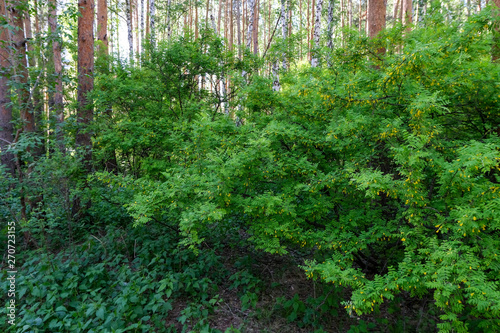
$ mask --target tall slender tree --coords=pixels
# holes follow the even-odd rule
[[[12,114],[10,92],[9,81],[12,65],[8,59],[11,59],[9,50],[11,43],[11,37],[8,29],[2,28],[0,31],[0,162],[13,177],[15,173],[15,165],[14,156],[11,152],[7,152],[9,145],[13,143],[14,139],[13,135]],[[0,0],[0,23],[4,28],[9,24],[7,9],[3,0]]]
[[[108,45],[109,47],[108,38],[108,33],[107,29],[108,21],[108,15],[107,0],[98,0],[97,17],[97,38],[100,42],[98,45],[98,54],[108,56]],[[51,0],[54,1],[56,0]]]
[[[379,32],[383,30],[385,26],[386,16],[386,4],[385,0],[368,0],[368,33],[369,37],[374,38],[379,34]],[[378,51],[379,55],[385,53],[385,48],[381,47]]]
[[[94,79],[93,75],[94,69],[94,10],[94,0],[79,0],[78,35],[78,84],[77,99],[78,103],[77,118],[78,125],[76,139],[76,144],[84,150],[83,159],[86,167],[89,172],[91,168],[92,150],[91,134],[88,127],[93,118],[93,111],[91,105],[91,100],[89,94],[93,89],[94,83]]]
[[[10,1],[10,6],[9,10],[11,15],[11,19],[14,27],[15,27],[12,41],[15,47],[14,61],[16,66],[16,76],[19,80],[19,88],[18,92],[19,96],[19,102],[21,117],[23,124],[23,131],[28,132],[34,132],[35,128],[35,122],[32,105],[30,99],[30,92],[28,70],[28,66],[26,54],[26,41],[24,23],[24,11],[27,10],[27,3],[20,0]]]
[[[321,14],[322,10],[323,0],[318,0],[316,8],[315,20],[314,29],[314,46],[316,50],[315,51],[312,58],[311,62],[311,66],[316,68],[319,64],[319,60],[317,52],[317,50],[319,47],[320,38],[321,30]]]
[[[55,82],[54,105],[54,109],[57,120],[57,124],[56,133],[60,148],[63,149],[62,142],[62,136],[61,125],[64,120],[63,89],[62,76],[62,66],[61,45],[59,41],[59,34],[57,20],[57,4],[56,0],[50,0],[50,10],[48,22],[51,33],[52,43],[52,50],[54,66]]]
[[[129,52],[129,62],[133,62],[134,57],[133,38],[132,16],[132,6],[131,1],[133,0],[125,0],[126,10],[125,8],[126,14],[126,20],[128,36]],[[150,0],[153,1],[155,0]]]

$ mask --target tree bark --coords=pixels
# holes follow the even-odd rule
[[[107,0],[98,0],[97,26],[97,34],[98,39],[101,43],[98,44],[98,54],[106,56],[108,55],[108,45],[109,47],[108,38],[107,26],[108,22],[108,17]],[[56,0],[51,0],[54,1]]]
[[[407,31],[410,31],[411,29],[410,24],[411,26],[412,20],[412,0],[402,0],[403,2],[403,25],[407,26]]]
[[[385,0],[368,0],[369,7],[368,10],[368,33],[369,37],[373,38],[377,36],[380,31],[382,31],[385,26],[386,8]]]
[[[320,46],[319,44],[320,40],[321,26],[321,14],[322,10],[323,0],[318,0],[316,8],[315,20],[314,33],[315,51],[311,61],[311,67],[317,67],[319,64],[319,59],[317,53],[318,50]]]
[[[51,9],[48,20],[50,31],[52,35],[52,48],[54,67],[55,81],[56,85],[55,86],[54,103],[53,105],[56,116],[57,122],[56,135],[61,151],[64,151],[62,132],[61,125],[64,120],[63,89],[62,78],[62,65],[61,46],[59,40],[59,36],[57,22],[57,4],[56,0],[50,0]]]
[[[258,55],[258,36],[259,20],[259,16],[260,0],[255,0],[256,2],[254,6],[255,7],[254,12],[254,20],[253,39],[253,45],[254,49],[253,51],[255,55]]]
[[[150,36],[151,44],[152,48],[155,48],[156,44],[156,40],[155,21],[155,11],[156,9],[155,4],[155,0],[149,0],[150,2]]]
[[[498,22],[497,25],[494,30],[493,35],[492,59],[493,62],[499,62],[500,58],[500,26]],[[500,0],[493,0],[495,8],[497,11],[497,16],[500,15]]]
[[[247,41],[246,48],[249,49],[251,48],[252,37],[253,33],[254,17],[254,12],[255,4],[256,0],[248,0],[249,9],[250,11],[249,16],[249,20],[247,34]]]
[[[76,137],[76,144],[84,150],[83,160],[88,171],[91,171],[92,149],[91,134],[88,130],[88,126],[93,119],[92,101],[90,100],[89,93],[93,90],[94,80],[93,76],[94,66],[94,36],[93,31],[94,9],[94,0],[79,0],[79,9],[80,15],[78,18],[78,84],[77,99],[78,103],[77,118],[78,127]]]
[[[34,132],[35,128],[35,122],[32,105],[30,99],[30,90],[28,82],[28,73],[27,66],[28,68],[26,53],[26,42],[24,24],[23,15],[25,14],[18,9],[23,7],[22,1],[18,0],[16,1],[12,1],[11,5],[9,9],[11,16],[12,22],[15,28],[13,37],[13,41],[15,48],[16,75],[19,79],[20,86],[19,93],[19,101],[21,112],[21,119],[23,123],[23,131],[28,132]]]
[[[282,37],[285,42],[288,36],[287,7],[287,0],[281,0],[281,10],[282,30]],[[286,53],[286,51],[283,55],[282,66],[283,70],[287,70],[288,66],[288,61]]]
[[[14,156],[11,152],[7,152],[8,146],[13,143],[14,139],[13,135],[12,114],[9,81],[12,65],[8,60],[11,59],[8,45],[11,45],[11,37],[8,29],[1,28],[0,31],[0,43],[6,46],[0,48],[0,152],[0,163],[5,167],[7,172],[14,176],[15,174],[15,165]],[[8,22],[7,18],[8,16],[4,1],[0,0],[0,24],[3,25]]]
[[[134,59],[133,41],[132,22],[131,0],[125,0],[126,10],[126,20],[128,37],[129,51],[129,61],[132,63]],[[153,1],[155,0],[150,0]]]

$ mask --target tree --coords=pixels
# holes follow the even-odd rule
[[[9,50],[11,41],[8,29],[2,28],[0,31],[0,155],[0,161],[2,165],[6,167],[7,171],[14,176],[15,168],[14,155],[11,153],[6,151],[9,145],[13,143],[14,138],[13,137],[12,114],[10,94],[9,81],[11,65],[9,61],[10,57]],[[4,28],[8,23],[8,16],[4,1],[0,1],[0,23]]]
[[[62,150],[62,135],[60,126],[64,120],[63,90],[62,77],[62,67],[61,46],[59,40],[59,36],[57,22],[57,4],[56,0],[51,0],[50,5],[50,12],[48,20],[52,41],[52,50],[54,66],[54,71],[56,83],[54,98],[54,110],[56,114],[57,122],[57,130],[56,128],[57,137]]]
[[[78,125],[76,139],[76,144],[84,150],[83,160],[86,166],[87,170],[91,170],[92,150],[91,134],[87,128],[93,118],[93,111],[91,106],[91,102],[89,94],[93,89],[94,80],[93,76],[94,66],[94,35],[93,31],[94,13],[94,0],[79,0],[79,9],[80,15],[78,19],[78,84],[77,99],[78,103],[77,118]]]
[[[131,6],[132,8],[131,0],[127,0],[125,1],[126,7],[126,19],[128,36],[129,52],[129,62],[133,62],[134,53],[133,48],[133,37],[132,20],[132,16],[133,12]],[[150,1],[154,2],[154,0]]]
[[[318,49],[320,45],[319,45],[321,29],[321,14],[322,10],[323,0],[318,0],[317,4],[315,17],[314,32],[314,38],[315,48]],[[317,55],[315,51],[311,61],[311,66],[313,67],[317,67],[319,63],[319,60]]]
[[[149,10],[150,14],[150,38],[151,46],[154,48],[156,44],[156,40],[155,21],[155,11],[156,9],[155,4],[155,0],[150,0],[150,6]]]
[[[108,55],[108,31],[107,33],[108,15],[107,0],[98,0],[97,17],[97,38],[100,42],[98,45],[98,54],[106,56]]]
[[[492,49],[492,61],[497,63],[500,58],[500,22],[497,21],[497,25],[494,30],[493,34],[494,41]],[[497,20],[499,19],[500,15],[500,0],[494,0],[493,3],[497,12]]]
[[[27,9],[27,3],[23,1],[17,0],[11,2],[11,5],[9,9],[14,28],[13,43],[16,51],[13,58],[13,62],[15,63],[15,73],[18,80],[19,87],[18,91],[19,99],[18,97],[22,123],[23,121],[23,131],[27,133],[35,132],[35,122],[32,105],[30,99],[30,90],[28,81],[29,77],[28,72],[28,66],[26,54],[26,43],[24,23],[23,17],[24,13]]]
[[[368,0],[368,33],[369,37],[374,38],[379,34],[379,32],[383,30],[385,26],[386,16],[386,5],[385,0]],[[378,50],[378,53],[381,54],[385,53],[385,48],[381,46]]]

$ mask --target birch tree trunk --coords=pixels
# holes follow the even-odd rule
[[[327,47],[333,50],[333,29],[334,9],[334,1],[336,0],[331,0],[329,1],[328,14],[328,20],[327,24],[328,30],[327,43]],[[360,16],[360,22],[361,20],[361,14]],[[360,0],[360,4],[361,4],[361,0]]]
[[[171,38],[172,31],[171,26],[171,0],[168,0],[167,5],[167,39],[170,40]],[[206,2],[208,3],[208,1]],[[208,6],[208,4],[206,5]]]
[[[282,30],[282,37],[285,42],[288,36],[287,7],[287,0],[281,0],[281,10]],[[288,64],[287,55],[285,51],[283,54],[282,66],[283,70],[287,70],[288,66]]]
[[[133,0],[127,0],[125,1],[126,7],[126,19],[128,35],[129,53],[129,61],[132,63],[134,59],[133,41],[132,24],[132,20],[131,1]]]
[[[1,28],[0,31],[0,43],[5,46],[0,47],[0,148],[1,152],[0,157],[0,163],[6,167],[8,173],[15,177],[15,165],[14,156],[11,152],[7,152],[9,145],[13,143],[14,139],[13,135],[12,114],[10,93],[10,89],[8,84],[11,71],[13,65],[8,61],[11,59],[8,45],[11,45],[11,37],[8,29]],[[8,15],[4,0],[0,0],[0,24],[4,25],[7,21]]]
[[[144,0],[141,0],[141,6],[140,4],[141,9],[140,20],[140,34],[141,42],[144,42],[144,7]]]
[[[327,46],[332,52],[333,48],[333,29],[334,9],[334,0],[330,0],[329,3],[328,9],[327,36]],[[331,56],[328,56],[327,61],[329,68],[332,64],[331,63]],[[360,4],[361,4],[361,0],[360,0]]]
[[[319,50],[320,45],[321,21],[321,14],[322,10],[323,0],[318,0],[316,8],[315,20],[314,31],[314,39],[316,52],[314,52],[311,62],[311,67],[317,67],[319,64],[319,59],[317,53],[318,49]]]
[[[251,48],[252,36],[253,32],[254,18],[255,0],[248,0],[248,4],[250,12],[249,15],[249,20],[247,34],[247,41],[246,48],[249,49]]]
[[[255,55],[258,55],[258,40],[259,20],[259,16],[260,0],[255,0],[254,9],[254,15],[253,34],[253,43],[254,49],[253,51]]]
[[[280,83],[278,70],[279,70],[278,62],[276,59],[273,63],[272,67],[273,79],[274,77],[273,84],[273,90],[276,91],[280,91]]]
[[[150,2],[150,9],[149,7],[150,15],[150,35],[151,47],[154,48],[155,48],[156,44],[156,40],[155,21],[155,11],[156,9],[155,4],[155,0],[149,0]]]
[[[57,22],[57,4],[56,0],[51,0],[51,9],[48,22],[53,39],[52,47],[54,66],[54,73],[56,77],[56,82],[54,98],[54,110],[56,114],[57,122],[56,134],[61,150],[63,150],[62,141],[63,141],[62,134],[61,125],[64,120],[63,92],[62,75],[62,67],[61,46],[59,42],[59,36]],[[106,47],[105,51],[107,51]]]
[[[94,34],[93,30],[94,14],[94,0],[79,0],[78,6],[80,14],[78,18],[78,82],[77,99],[78,103],[77,118],[77,125],[76,144],[84,149],[84,162],[87,170],[91,170],[92,151],[91,134],[87,129],[87,127],[93,119],[93,111],[91,107],[91,101],[88,95],[93,89],[94,81],[93,77],[94,65]]]
[[[224,71],[221,71],[221,75],[219,81],[217,82],[216,89],[218,89],[220,85],[222,100],[221,98],[220,101],[220,105],[223,111],[226,115],[228,114],[228,110],[225,106],[226,96],[226,88],[224,75]],[[216,28],[215,21],[213,15],[211,15],[212,27],[215,33],[215,35],[218,35],[218,32]],[[220,64],[219,64],[222,69],[223,65],[221,62]]]

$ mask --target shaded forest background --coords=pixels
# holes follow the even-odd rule
[[[84,0],[74,1],[0,0],[0,237],[3,248],[1,290],[9,290],[7,240],[16,238],[16,325],[0,322],[5,332],[500,332],[500,85],[499,76],[500,0],[485,1],[367,0],[245,0],[208,1],[152,0]],[[0,311],[7,318],[6,305]]]

